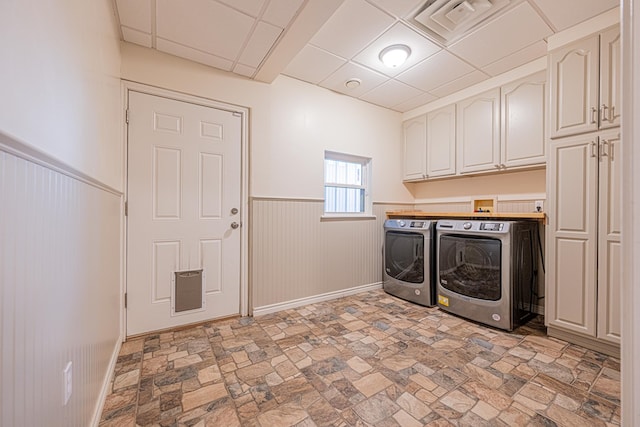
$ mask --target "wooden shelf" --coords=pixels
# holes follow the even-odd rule
[[[386,213],[388,218],[458,218],[481,219],[531,219],[546,222],[546,214],[543,212],[521,213],[514,213],[502,212],[498,213],[480,212],[434,212],[412,211],[388,211]]]

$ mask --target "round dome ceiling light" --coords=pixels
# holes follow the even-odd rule
[[[345,82],[345,86],[350,89],[355,89],[359,87],[361,83],[361,80],[356,78],[351,78]]]
[[[398,44],[396,45],[392,45],[385,48],[380,52],[379,57],[382,63],[386,66],[390,68],[396,68],[404,63],[409,57],[411,53],[411,49],[407,46],[402,44]]]

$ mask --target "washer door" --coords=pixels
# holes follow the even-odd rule
[[[439,242],[439,282],[442,287],[458,294],[478,299],[496,301],[500,299],[502,294],[501,271],[501,241],[497,239],[475,237],[471,236],[442,235]]]
[[[424,235],[417,233],[409,233],[394,231],[386,231],[385,236],[385,272],[391,277],[401,281],[412,283],[424,283]]]

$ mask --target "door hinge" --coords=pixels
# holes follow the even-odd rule
[[[128,300],[127,295],[129,294],[125,293],[124,296],[124,308],[127,308],[127,304]]]
[[[128,216],[128,201],[125,201],[124,206],[124,213],[125,217]]]
[[[127,124],[129,124],[129,120],[130,116],[129,113],[129,109],[126,109],[125,114],[125,120]]]

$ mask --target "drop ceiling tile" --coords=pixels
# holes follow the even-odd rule
[[[379,37],[364,50],[353,58],[354,61],[378,71],[390,77],[393,77],[408,69],[419,62],[441,50],[439,46],[429,40],[402,23],[397,23]],[[382,63],[379,57],[381,51],[385,48],[395,44],[403,44],[408,46],[411,50],[411,54],[405,63],[396,68],[389,68]]]
[[[253,17],[258,17],[263,6],[265,0],[216,0],[221,3],[225,4],[234,8]]]
[[[239,59],[242,64],[251,66],[257,68],[278,38],[282,32],[281,28],[272,25],[265,22],[259,22],[256,27],[251,36]]]
[[[116,5],[118,12],[121,25],[132,28],[145,33],[151,33],[151,24],[152,20],[151,13],[151,0],[141,0],[137,1],[123,0],[116,0]]]
[[[481,71],[475,69],[474,71],[436,88],[429,92],[439,98],[452,94],[489,78],[489,76]]]
[[[231,71],[233,62],[207,53],[159,38],[156,41],[157,50],[207,65],[226,71]]]
[[[256,71],[256,68],[251,67],[241,64],[235,64],[237,65],[233,68],[233,72],[240,75],[247,77],[252,78]]]
[[[402,112],[405,112],[424,105],[430,103],[438,98],[428,93],[422,93],[422,94],[401,103],[394,106],[393,107],[394,110]]]
[[[340,7],[311,39],[311,44],[342,57],[350,59],[386,30],[394,21],[395,19],[363,0],[347,0]]]
[[[283,72],[283,74],[311,83],[316,84],[323,80],[347,62],[346,60],[316,47],[307,44],[288,65]]]
[[[271,0],[261,18],[263,20],[279,27],[286,28],[299,9],[303,2],[303,0]]]
[[[530,0],[542,11],[558,32],[584,21],[590,18],[620,5],[620,0],[600,0],[596,1],[574,0]]]
[[[183,3],[172,0],[157,0],[157,36],[170,41],[232,61],[237,58],[254,23],[255,19],[219,3],[208,0],[190,0],[189,7],[185,7]]]
[[[527,63],[544,56],[547,54],[547,43],[541,40],[514,53],[493,63],[487,65],[481,68],[484,72],[492,76],[496,76],[519,66]]]
[[[407,101],[422,94],[422,92],[401,82],[394,80],[388,80],[388,81],[366,93],[360,99],[382,106],[389,108]]]
[[[151,34],[146,33],[142,32],[126,27],[121,27],[122,32],[124,40],[128,42],[134,43],[143,46],[148,47],[152,47],[152,38]]]
[[[411,12],[418,8],[419,5],[425,3],[425,0],[368,0],[372,3],[378,6],[386,11],[391,14],[399,18],[405,17]]]
[[[396,77],[396,79],[427,92],[442,85],[450,82],[464,75],[474,71],[473,67],[446,51],[443,50],[435,54],[403,73]]]
[[[345,64],[327,78],[320,83],[320,86],[354,97],[358,97],[362,95],[383,83],[387,78],[369,69],[350,62]],[[345,86],[346,81],[354,78],[358,79],[362,82],[358,88],[350,89]]]
[[[531,6],[528,2],[523,2],[506,12],[502,15],[470,33],[449,47],[450,51],[479,68],[512,54],[552,34],[552,30]]]

